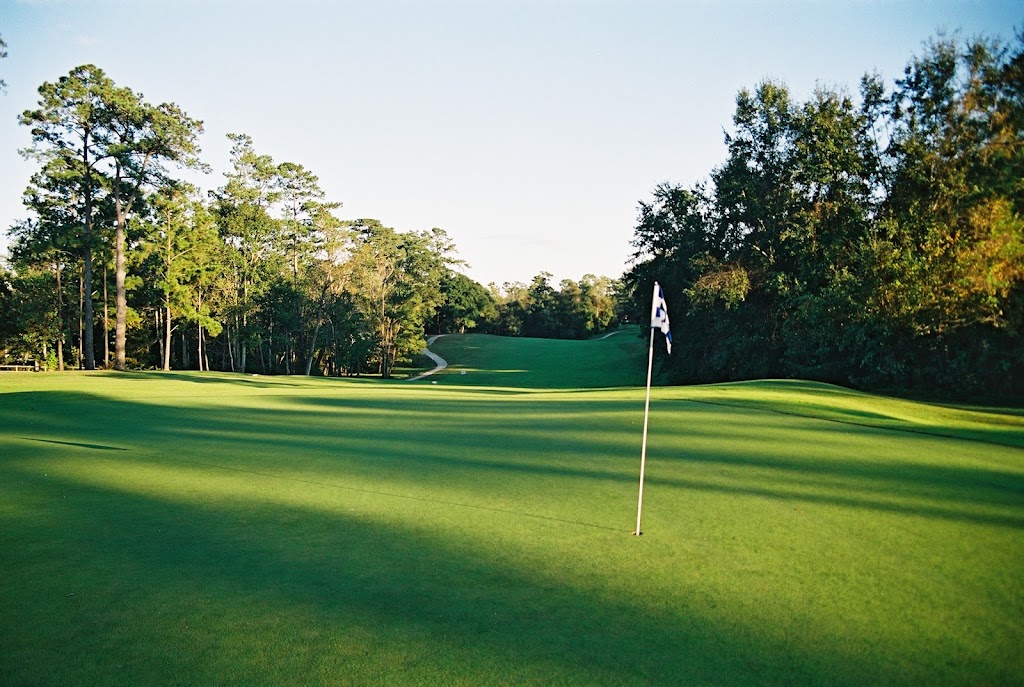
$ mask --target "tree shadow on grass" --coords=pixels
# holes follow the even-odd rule
[[[557,509],[564,501],[516,506],[539,479],[546,490],[562,485],[571,494],[588,494],[578,486],[587,481],[604,492],[637,482],[639,435],[625,434],[615,419],[634,411],[629,401],[576,400],[575,395],[514,401],[491,400],[392,398],[382,395],[355,398],[300,395],[276,399],[277,408],[185,408],[63,394],[52,404],[43,391],[14,408],[0,407],[0,414],[30,442],[104,449],[137,449],[156,459],[305,481],[314,473],[319,481],[351,489],[381,482],[403,486],[386,491],[393,497],[428,498],[451,487],[471,495],[457,504],[608,528],[619,518],[569,517]],[[852,508],[1018,528],[1024,527],[1024,476],[1021,472],[931,460],[905,460],[901,456],[930,455],[943,440],[928,436],[895,434],[887,440],[891,457],[866,458],[855,454],[866,437],[842,424],[795,420],[782,424],[770,414],[732,409],[724,413],[697,415],[682,407],[654,433],[648,475],[649,485]],[[110,417],[130,420],[111,424]]]
[[[1006,421],[1000,422],[988,419],[989,428],[948,429],[932,425],[916,425],[897,416],[826,405],[801,403],[790,407],[780,406],[773,407],[769,404],[738,401],[731,402],[700,399],[674,399],[666,402],[690,403],[727,408],[735,408],[787,416],[808,418],[824,422],[831,422],[885,431],[924,435],[942,438],[990,444],[1020,449],[1024,447],[1024,426],[1019,422]]]
[[[257,373],[227,372],[169,371],[133,371],[123,372],[101,371],[96,376],[108,377],[113,380],[146,383],[151,383],[163,380],[170,380],[203,386],[208,385],[228,384],[242,387],[263,389],[272,388],[291,389],[308,388],[312,385],[338,385],[379,384],[381,380],[368,377],[333,377],[290,375],[268,375]]]
[[[276,407],[192,409],[64,392],[0,403],[0,418],[29,442],[2,441],[0,490],[28,489],[38,517],[19,519],[1,532],[0,592],[9,610],[0,621],[0,652],[13,682],[90,683],[337,683],[372,675],[378,684],[794,684],[935,683],[933,667],[897,657],[914,647],[888,647],[868,655],[832,640],[816,641],[804,631],[785,639],[716,608],[697,588],[683,588],[671,599],[652,598],[639,591],[616,594],[586,581],[586,565],[568,566],[569,577],[557,580],[518,556],[503,530],[513,526],[563,542],[558,555],[585,557],[598,538],[621,536],[624,548],[641,542],[597,527],[613,519],[597,505],[575,520],[560,516],[568,498],[601,499],[635,485],[635,457],[623,458],[624,426],[611,419],[633,410],[632,402],[568,394],[515,401],[435,398],[325,398],[307,394],[275,400]],[[779,419],[763,413],[733,409],[695,412],[687,405],[664,418],[648,484],[659,490],[744,496],[1020,529],[1024,480],[1019,472],[937,463],[906,464],[898,454],[934,449],[942,439],[894,435],[892,459],[819,458],[812,447],[838,445],[862,434],[842,425]],[[202,477],[155,489],[132,480],[133,470],[148,466],[201,466],[210,480],[228,470],[270,480],[266,500],[210,490]],[[123,475],[88,483],[58,470],[41,482],[38,467],[57,455],[95,466],[101,446],[129,448],[109,458],[124,465]],[[548,495],[546,511],[493,506],[493,497],[505,484]],[[342,507],[361,493],[387,497],[403,518],[349,516]],[[275,493],[330,489],[335,508],[298,507],[274,498]],[[477,512],[462,532],[432,520],[442,510],[419,503]],[[790,447],[748,449],[749,442],[783,430]],[[477,495],[468,503],[436,497],[447,485]],[[989,667],[986,682],[1003,682],[1005,663]],[[52,671],[52,679],[37,679],[41,665]],[[705,442],[701,451],[685,447],[694,438]]]
[[[553,579],[498,547],[322,509],[289,507],[277,503],[211,498],[201,506],[193,493],[154,498],[126,487],[110,488],[52,477],[46,488],[64,494],[45,517],[24,526],[18,538],[36,543],[35,560],[22,550],[4,563],[6,611],[0,624],[8,680],[48,684],[461,684],[570,685],[861,684],[866,679],[884,683],[914,681],[903,666],[859,662],[840,645],[781,641],[717,610],[696,590],[681,590],[670,604],[638,594],[612,595],[588,588],[581,578]],[[51,579],[29,583],[17,563],[38,565],[39,546],[59,568]],[[463,533],[485,538],[496,522]]]
[[[61,441],[59,440],[33,438],[25,437],[19,438],[29,441],[33,441],[61,445],[105,451],[126,451],[126,448],[99,444],[94,444],[82,442]]]

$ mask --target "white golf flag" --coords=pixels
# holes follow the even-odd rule
[[[667,311],[667,304],[664,297],[663,291],[658,282],[654,282],[654,286],[651,313],[651,327],[660,329],[666,338],[666,347],[669,354],[671,354],[672,335],[670,329],[669,317]]]
[[[647,437],[651,391],[651,384],[654,354],[654,329],[660,329],[665,336],[667,350],[670,355],[672,339],[666,302],[663,291],[659,284],[654,282],[651,312],[651,327],[648,360],[646,392],[644,411],[643,434],[641,449],[641,460],[636,527],[633,533],[638,536],[642,534],[641,525],[645,470],[646,462]]]

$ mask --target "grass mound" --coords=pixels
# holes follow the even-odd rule
[[[861,426],[922,433],[1024,448],[1024,413],[1018,408],[974,408],[925,403],[861,392],[829,384],[796,380],[769,380],[689,387],[682,390],[684,398],[698,402],[758,409],[776,413],[810,417]]]
[[[647,357],[647,340],[637,337],[636,330],[625,330],[610,337],[586,341],[502,337],[487,335],[446,335],[436,340],[430,349],[449,361],[449,368],[431,379],[438,382],[475,386],[530,389],[606,388],[643,385],[645,381]]]
[[[1024,673],[1024,417],[932,406],[795,381],[654,389],[643,538],[628,535],[634,523],[646,342],[621,335],[593,342],[512,341],[487,337],[444,337],[433,348],[452,363],[435,384],[190,373],[4,374],[0,385],[0,684],[705,685],[1021,684]]]

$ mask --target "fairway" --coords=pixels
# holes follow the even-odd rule
[[[1024,417],[1019,410],[954,408],[875,396],[812,382],[774,381],[653,389],[642,538],[629,535],[635,522],[647,343],[630,332],[599,341],[547,341],[470,335],[443,337],[433,346],[450,367],[418,382],[193,373],[1,373],[0,383],[0,685],[1022,685],[1024,676]]]

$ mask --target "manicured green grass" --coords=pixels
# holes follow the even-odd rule
[[[487,335],[447,335],[437,339],[431,349],[450,363],[443,377],[433,377],[435,381],[462,385],[522,389],[606,388],[645,385],[648,341],[637,337],[637,331],[624,330],[606,339],[582,341],[500,337]]]
[[[434,346],[453,366],[435,377],[412,383],[189,373],[4,373],[0,385],[0,684],[661,685],[1024,684],[1024,418],[1012,412],[963,410],[878,397],[807,382],[767,382],[653,390],[643,537],[633,537],[647,341],[621,335],[594,342],[512,341],[487,337],[444,337]]]

